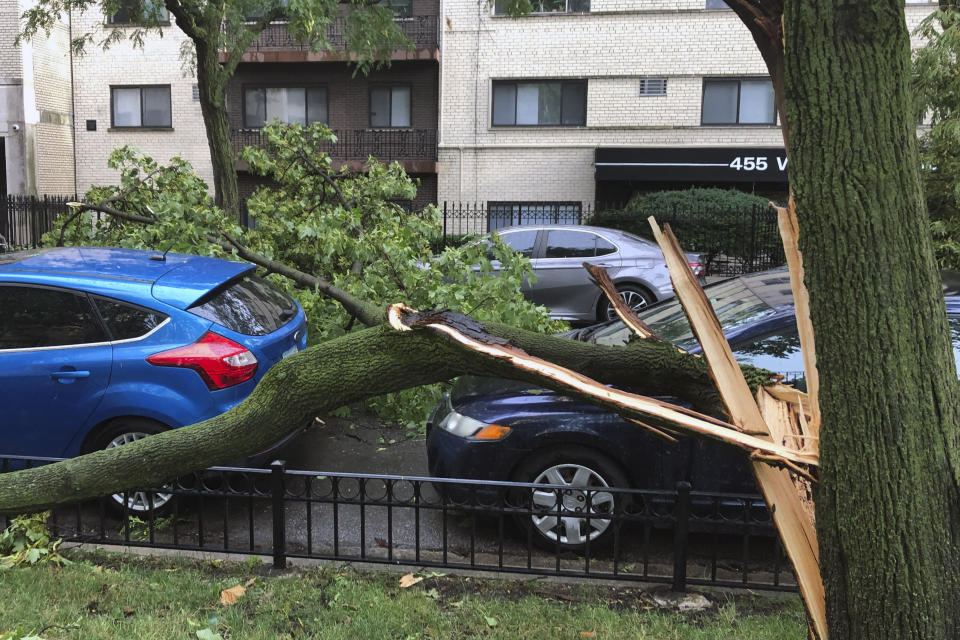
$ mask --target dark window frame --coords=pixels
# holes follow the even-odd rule
[[[319,89],[321,88],[325,90],[325,108],[327,115],[326,122],[321,123],[329,126],[330,114],[329,104],[330,102],[330,89],[328,84],[324,83],[246,83],[241,85],[241,93],[240,97],[241,109],[241,118],[242,128],[248,130],[259,130],[263,127],[247,126],[246,95],[247,90],[266,89],[291,89],[295,88],[314,89]],[[309,103],[305,96],[305,120],[309,126],[310,123],[307,117],[309,109]],[[263,113],[266,115],[266,108]],[[269,122],[265,120],[265,124]]]
[[[776,105],[774,102],[773,116],[773,120],[769,122],[760,122],[740,123],[740,116],[742,85],[742,81],[761,80],[766,79],[772,81],[771,76],[747,76],[725,77],[704,77],[702,81],[701,100],[701,118],[700,125],[707,127],[726,127],[730,126],[743,127],[761,127],[778,126],[779,115],[777,112]],[[737,82],[737,106],[736,121],[723,123],[713,122],[708,123],[703,121],[706,101],[706,88],[709,83],[716,83],[733,82]]]
[[[142,18],[138,20],[126,19],[128,20],[117,20],[115,17],[128,8],[121,6],[122,8],[112,15],[105,16],[105,24],[112,27],[163,26],[168,26],[171,24],[169,11],[164,6],[162,9],[166,16],[166,20],[160,20],[156,22],[150,22]],[[150,0],[144,0],[146,4]]]
[[[138,85],[110,85],[110,99],[111,129],[132,130],[137,130],[141,129],[154,130],[158,129],[167,130],[173,130],[172,87],[170,84],[140,84]],[[145,88],[152,89],[166,87],[168,94],[170,121],[170,125],[143,125],[145,112],[144,91]],[[138,89],[140,97],[140,125],[117,125],[115,122],[115,89]]]
[[[566,79],[562,78],[538,79],[494,79],[491,84],[490,99],[490,126],[500,128],[554,127],[573,128],[586,126],[588,101],[588,79]],[[560,122],[553,124],[517,124],[517,88],[519,84],[549,84],[551,83],[560,83],[561,87],[560,92],[561,99],[560,110]],[[579,124],[563,124],[564,116],[564,104],[563,97],[565,85],[583,85],[583,99],[582,104],[583,122]],[[514,105],[513,124],[494,124],[495,93],[496,87],[512,85],[514,90]]]
[[[561,208],[565,207],[576,208],[576,216],[578,221],[582,219],[583,213],[583,206],[581,201],[487,201],[486,232],[491,232],[509,226],[525,226],[523,220],[523,212],[518,212],[517,216],[518,222],[512,222],[512,207],[527,207],[552,208],[552,213],[548,214],[553,218],[553,222],[544,221],[543,216],[527,224],[532,225],[557,224],[574,224],[573,222],[560,222]],[[511,223],[500,227],[491,227],[492,218],[491,213],[496,207],[511,208]]]
[[[413,105],[414,101],[414,91],[412,83],[371,83],[368,88],[368,124],[370,129],[413,129],[414,113]],[[373,113],[372,106],[373,101],[372,94],[375,89],[389,89],[390,103],[389,107],[388,120],[392,122],[393,102],[393,88],[405,87],[409,89],[409,107],[410,123],[407,125],[374,125],[372,122]]]

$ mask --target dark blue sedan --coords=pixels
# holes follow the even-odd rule
[[[576,517],[586,500],[575,488],[589,487],[592,514],[611,513],[616,507],[613,493],[603,493],[602,487],[673,489],[678,481],[689,481],[694,490],[747,493],[757,493],[754,481],[741,452],[715,442],[686,437],[673,445],[611,412],[555,392],[512,381],[467,376],[459,379],[428,422],[427,446],[429,467],[434,476],[498,481],[507,480],[568,487],[561,510],[571,514],[557,519],[557,490],[532,491],[532,507],[545,513],[521,519],[520,524],[531,529],[539,541],[575,550],[602,540],[609,532],[609,519]],[[704,288],[738,360],[784,374],[788,383],[806,389],[788,271],[780,269],[727,280]],[[678,301],[674,299],[654,305],[638,313],[645,323],[666,340],[694,354],[701,350]],[[625,345],[631,332],[621,321],[613,321],[563,334],[573,339],[611,346]],[[945,284],[947,307],[956,353],[960,357],[960,289]]]
[[[271,365],[306,346],[306,318],[297,302],[253,275],[253,264],[195,256],[139,250],[83,247],[0,254],[0,454],[39,457],[69,457],[97,449],[118,446],[164,430],[192,424],[224,412],[245,399]],[[128,508],[143,512],[168,500],[169,495],[137,492],[128,497]]]

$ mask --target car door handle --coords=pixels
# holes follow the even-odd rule
[[[72,371],[58,371],[51,374],[52,379],[71,379],[86,378],[90,376],[90,371],[81,370],[79,371],[74,370]]]
[[[614,264],[610,263],[594,263],[596,267],[607,268],[611,268],[615,266]]]

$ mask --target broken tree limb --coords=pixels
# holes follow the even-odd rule
[[[670,429],[720,441],[751,453],[758,451],[802,465],[816,467],[818,463],[817,455],[801,454],[793,450],[739,431],[731,424],[689,409],[607,386],[574,371],[530,355],[522,350],[496,337],[474,329],[479,324],[465,316],[449,312],[419,312],[399,303],[388,308],[388,323],[399,332],[409,332],[419,327],[446,336],[467,350],[499,360],[521,371],[527,372],[542,383],[615,411],[626,418],[653,419],[668,425]]]
[[[583,265],[595,284],[599,287],[613,307],[617,315],[633,333],[642,339],[662,340],[650,327],[643,322],[632,308],[628,306],[618,292],[606,269],[584,261]]]
[[[779,443],[794,434],[806,435],[802,411],[794,411],[793,406],[760,389],[755,400],[735,359],[712,307],[693,275],[679,245],[668,226],[662,233],[652,216],[649,221],[667,262],[675,292],[701,345],[712,376],[716,382],[732,421],[761,433],[767,438]],[[794,569],[809,615],[812,635],[821,640],[827,640],[828,636],[824,588],[821,576],[812,499],[807,482],[814,478],[805,468],[795,468],[790,459],[784,461],[786,469],[772,467],[771,452],[758,450],[751,455],[751,466]],[[818,449],[805,441],[803,450],[816,457]],[[800,480],[791,474],[791,470],[800,475]]]
[[[711,375],[719,389],[732,423],[738,430],[755,435],[767,435],[768,431],[746,382],[724,336],[721,326],[668,225],[661,231],[652,215],[648,220],[666,260],[675,292],[690,322],[691,327],[701,346]]]

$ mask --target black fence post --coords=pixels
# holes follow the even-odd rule
[[[677,499],[675,512],[676,520],[674,532],[674,564],[672,589],[676,592],[686,592],[687,567],[687,552],[689,528],[690,500],[690,494],[691,484],[681,481],[676,484]]]
[[[282,569],[286,568],[286,547],[285,494],[284,478],[285,468],[285,461],[276,460],[271,463],[271,486],[273,529],[273,568]]]

